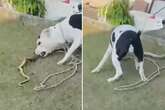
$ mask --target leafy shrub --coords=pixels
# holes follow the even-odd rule
[[[19,12],[30,14],[36,16],[38,16],[43,17],[45,14],[46,8],[45,10],[44,0],[8,0],[8,1],[11,5],[15,7],[15,9]]]
[[[103,7],[99,9],[99,16],[105,17],[106,21],[111,24],[114,25],[129,24],[133,25],[134,23],[132,17],[130,16],[128,10],[129,12],[129,0],[114,0],[110,3],[109,3]]]

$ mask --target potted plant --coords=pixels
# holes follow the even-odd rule
[[[102,20],[108,22],[110,24],[115,26],[123,24],[129,24],[133,25],[134,23],[132,18],[129,14],[129,0],[114,0],[112,1],[103,7],[99,9],[98,14],[101,19]]]
[[[8,0],[9,3],[19,12],[30,14],[36,16],[38,16],[43,17],[45,14],[46,9],[45,11],[45,5],[44,0]]]

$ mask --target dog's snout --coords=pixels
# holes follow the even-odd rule
[[[40,55],[42,56],[45,56],[46,52],[44,51],[42,52],[41,53]]]

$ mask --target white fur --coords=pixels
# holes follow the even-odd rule
[[[47,56],[49,54],[55,50],[58,49],[65,47],[66,45],[65,46],[66,41],[73,44],[71,46],[68,50],[63,59],[58,62],[58,64],[62,64],[66,62],[68,59],[79,46],[81,46],[82,42],[82,37],[81,30],[74,28],[69,24],[69,20],[70,16],[63,21],[55,25],[43,30],[40,35],[40,37],[37,41],[37,45],[39,41],[41,44],[36,46],[38,47],[35,50],[35,54],[40,55],[44,50],[46,53],[43,57]]]
[[[144,62],[139,62],[139,73],[142,81],[146,81],[147,79],[144,74],[144,70],[143,65]]]
[[[123,73],[120,61],[118,59],[118,55],[116,53],[116,44],[122,33],[126,31],[131,30],[136,32],[138,31],[135,27],[128,25],[123,25],[119,26],[112,31],[115,32],[115,41],[116,42],[112,43],[112,47],[110,43],[102,59],[96,68],[91,71],[94,72],[100,72],[100,71],[105,63],[108,59],[108,58],[112,53],[112,63],[116,71],[116,73],[114,77],[111,77],[106,80],[109,82],[114,81],[121,77]],[[139,69],[139,72],[140,76],[143,81],[147,80],[144,74],[143,63],[144,62],[138,62],[136,58],[135,59],[135,66],[138,71]],[[133,52],[133,47],[131,46],[130,45],[129,52]]]

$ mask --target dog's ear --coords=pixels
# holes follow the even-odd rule
[[[50,35],[50,30],[51,29],[47,28],[43,30],[40,36],[41,37],[42,36],[49,37]]]
[[[54,26],[50,26],[52,27],[47,28],[45,31],[47,35],[47,37],[51,37],[52,35],[52,33],[54,30],[55,29]]]
[[[47,28],[42,31],[46,34],[49,33],[49,28]]]
[[[59,29],[63,27],[60,27],[60,24],[56,24],[56,26],[53,26],[49,27],[48,34],[47,32],[48,37],[55,37],[56,38],[56,42],[58,42],[60,44],[64,44],[65,42],[65,40],[63,38],[62,29]],[[56,27],[56,28],[55,29],[55,27]],[[55,30],[56,30],[56,31],[55,32]]]

